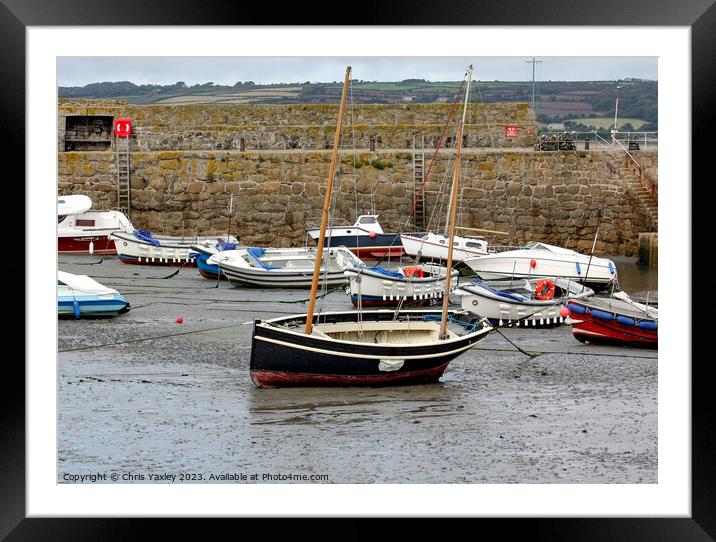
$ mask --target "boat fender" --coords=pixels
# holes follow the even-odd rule
[[[657,330],[658,326],[657,322],[649,321],[642,321],[637,324],[637,325],[640,329],[649,330]]]
[[[404,364],[405,360],[401,359],[388,359],[384,360],[380,360],[378,370],[386,372],[391,372],[399,370]]]
[[[613,263],[614,262],[609,261],[609,263],[608,267],[611,274],[614,274],[615,272],[615,267]]]
[[[372,231],[370,232],[368,233],[370,234],[368,234],[370,238],[375,238],[377,236],[376,232]]]
[[[534,269],[535,268],[536,268],[537,263],[535,259],[532,259],[530,262],[530,267]]]
[[[77,300],[73,300],[73,311],[75,319],[79,319],[80,317],[80,312],[79,303]]]
[[[559,313],[562,318],[565,318],[569,316],[570,314],[570,310],[566,305],[565,307],[564,305],[560,307],[560,309]]]
[[[568,303],[566,307],[571,312],[578,314],[583,314],[587,311],[586,310],[585,308],[579,305]]]
[[[539,300],[550,300],[554,297],[555,291],[555,284],[548,279],[542,279],[537,282],[535,289],[535,298]]]
[[[609,312],[603,311],[597,309],[593,309],[592,311],[591,309],[591,315],[595,318],[597,318],[603,320],[611,320],[615,318],[614,314]]]
[[[579,262],[576,262],[576,271],[578,275],[581,275],[581,266]]]
[[[630,326],[634,326],[636,322],[633,318],[625,317],[627,316],[621,316],[621,315],[616,318],[617,322],[623,325]]]

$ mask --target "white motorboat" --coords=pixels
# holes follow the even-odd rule
[[[609,259],[584,255],[571,250],[539,242],[530,242],[520,249],[501,252],[463,260],[463,264],[467,265],[479,278],[486,280],[510,278],[562,278],[583,283],[596,291],[606,289],[617,277],[616,265]]]
[[[311,287],[316,259],[316,248],[270,248],[250,247],[246,248],[218,252],[207,259],[207,265],[217,265],[234,287],[268,287],[301,288]],[[345,247],[330,248],[324,258],[324,262],[320,269],[320,282],[329,285],[345,284],[348,280],[344,274],[344,270],[349,267],[362,265],[362,261]]]
[[[129,232],[122,231],[111,233],[110,238],[114,239],[118,255],[123,263],[180,266],[187,265],[192,266],[196,265],[194,254],[190,254],[192,245],[214,245],[218,242],[237,243],[236,237],[223,235],[196,237],[155,236],[149,232],[142,230],[134,229]]]
[[[430,304],[434,300],[442,299],[445,291],[447,268],[432,264],[422,264],[389,269],[382,267],[350,267],[344,272],[349,281],[348,291],[354,306],[402,306],[406,307]],[[457,287],[459,272],[453,269],[451,281],[451,289]]]
[[[452,293],[460,298],[462,308],[480,316],[485,317],[493,324],[502,325],[512,323],[517,326],[534,327],[543,327],[559,325],[564,322],[564,315],[560,312],[562,303],[569,299],[579,299],[593,295],[593,290],[577,282],[559,278],[555,280],[534,278],[496,281],[482,281],[478,279],[462,285]]]
[[[415,257],[419,254],[422,259],[429,259],[448,260],[448,244],[449,240],[446,235],[428,232],[426,233],[419,233],[401,234],[400,238],[405,251],[409,255]],[[482,236],[462,236],[454,235],[453,261],[458,262],[468,258],[480,257],[488,254],[488,242]]]
[[[73,317],[77,320],[81,317],[98,317],[115,316],[129,310],[129,303],[117,290],[106,287],[88,276],[72,274],[58,270],[57,292],[58,298],[58,317]]]
[[[130,231],[134,229],[129,219],[122,213],[115,210],[91,211],[92,202],[90,198],[84,195],[58,196],[58,224],[57,228],[58,252],[65,254],[117,254],[114,240],[110,239],[109,235],[117,230]]]

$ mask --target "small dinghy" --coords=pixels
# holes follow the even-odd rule
[[[317,248],[270,248],[250,247],[248,248],[218,252],[207,259],[207,265],[217,265],[234,287],[261,287],[304,288],[311,287],[317,254]],[[362,261],[345,247],[329,249],[320,270],[320,281],[330,286],[345,284],[347,280],[344,274],[345,268],[362,265]]]
[[[354,306],[365,306],[406,307],[427,305],[434,301],[442,299],[444,294],[447,268],[432,264],[421,264],[390,269],[382,267],[353,267],[346,269],[344,273],[349,281],[348,291]],[[457,287],[459,273],[456,269],[452,271],[451,288]]]
[[[183,237],[163,236],[154,236],[151,232],[135,229],[130,232],[113,232],[110,237],[114,239],[118,255],[123,263],[172,266],[196,265],[193,257],[189,255],[192,245],[213,244],[225,240],[226,236]],[[227,242],[234,243],[239,242],[231,235]]]
[[[404,252],[403,247],[400,242],[400,236],[396,233],[384,233],[378,219],[378,215],[360,215],[352,226],[343,226],[333,227],[328,230],[324,241],[324,246],[344,246],[363,259],[380,259],[401,256]],[[320,227],[305,230],[307,234],[317,243],[320,235]]]
[[[593,297],[587,300],[570,300],[565,305],[569,312],[569,317],[565,320],[572,328],[574,337],[581,342],[588,343],[611,344],[649,348],[658,348],[658,310],[651,306],[635,302],[625,292],[619,292],[608,298]]]
[[[129,302],[115,290],[104,286],[86,275],[76,275],[64,272],[58,270],[58,282],[57,286],[58,298],[58,317],[72,317],[76,319],[83,317],[111,317],[126,312],[130,309]]]
[[[220,241],[215,243],[208,243],[193,245],[190,247],[189,256],[194,259],[199,271],[200,275],[207,279],[216,280],[226,280],[226,278],[220,271],[219,265],[207,262],[210,257],[220,252],[238,249],[238,244],[224,241]]]
[[[58,224],[57,229],[58,253],[65,254],[90,254],[103,255],[116,254],[115,242],[108,236],[116,230],[131,231],[133,227],[129,219],[122,213],[116,210],[96,211],[90,211],[92,204],[91,198],[83,195],[58,196]]]
[[[469,259],[462,261],[482,280],[491,280],[511,278],[561,278],[582,282],[596,291],[604,290],[614,281],[617,275],[616,267],[611,260],[578,253],[572,250],[539,242],[530,242],[520,249],[507,251]]]
[[[503,325],[513,323],[517,326],[532,327],[550,327],[560,325],[565,321],[560,311],[562,302],[569,298],[580,298],[594,295],[593,290],[575,282],[562,279],[551,280],[545,279],[498,281],[484,281],[477,279],[462,285],[452,293],[460,297],[463,309],[486,318],[493,324]]]

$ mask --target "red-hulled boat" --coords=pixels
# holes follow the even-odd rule
[[[658,348],[658,310],[654,307],[634,302],[625,293],[621,292],[609,298],[594,297],[587,300],[571,300],[565,305],[571,314],[564,322],[572,326],[574,336],[577,340],[586,343],[613,344],[646,348]]]
[[[129,219],[122,213],[116,210],[96,211],[90,211],[92,204],[91,199],[84,195],[58,196],[58,226],[57,230],[58,252],[64,254],[97,254],[101,255],[116,254],[115,240],[108,238],[111,233],[118,230],[132,231],[133,227]]]

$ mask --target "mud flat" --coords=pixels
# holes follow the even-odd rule
[[[496,332],[451,364],[439,384],[388,388],[335,388],[255,389],[248,372],[252,320],[306,311],[308,291],[242,290],[202,279],[195,268],[174,269],[124,265],[113,257],[75,257],[59,255],[59,269],[87,275],[123,293],[133,306],[129,313],[107,320],[61,320],[58,324],[58,483],[80,482],[79,476],[106,473],[108,483],[148,483],[657,483],[657,351],[586,345],[574,340],[570,328],[501,330],[505,336],[527,351],[544,353],[532,359],[520,353]],[[325,296],[323,310],[348,310],[351,302],[341,290]]]

